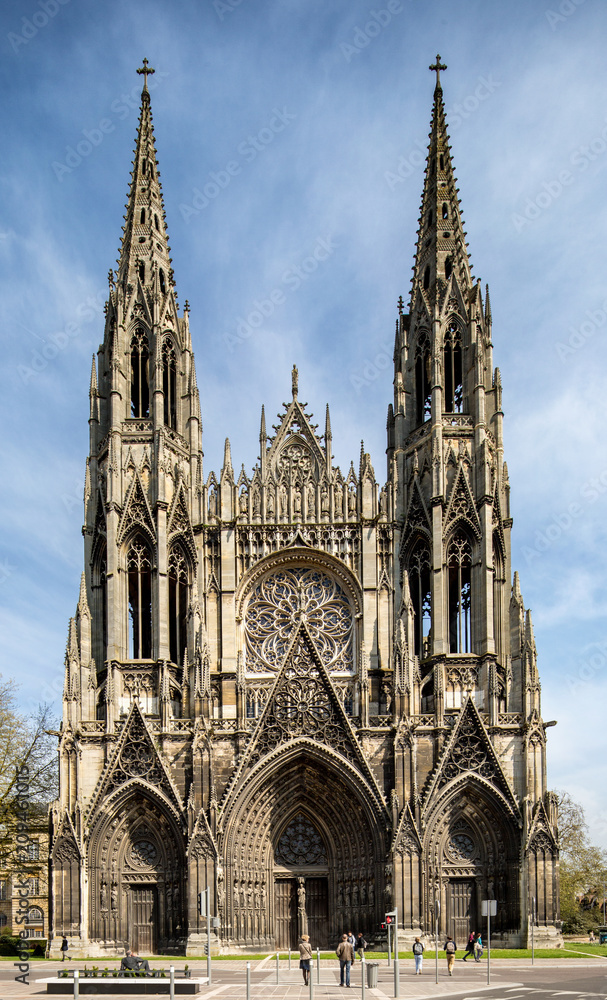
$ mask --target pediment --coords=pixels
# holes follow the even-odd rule
[[[481,525],[461,459],[460,460],[448,501],[443,522],[443,531],[445,535],[456,521],[463,521],[471,528],[478,539],[482,536]]]
[[[122,543],[129,532],[134,528],[141,528],[154,543],[156,539],[156,533],[153,519],[149,504],[139,474],[135,472],[127,491],[124,507],[117,534],[118,544]]]

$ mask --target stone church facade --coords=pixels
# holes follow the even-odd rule
[[[394,355],[394,399],[387,416],[387,481],[378,483],[368,453],[344,472],[334,464],[328,407],[322,435],[300,398],[297,371],[292,372],[291,397],[269,435],[262,409],[257,465],[237,473],[227,440],[221,473],[203,475],[201,412],[187,306],[179,313],[160,186],[146,72],[132,176],[118,269],[110,272],[104,339],[93,362],[90,389],[90,445],[85,484],[85,560],[77,611],[69,626],[60,750],[60,796],[51,809],[51,914],[54,955],[64,932],[72,941],[71,953],[112,954],[131,943],[141,952],[202,954],[207,924],[197,913],[197,893],[210,889],[214,950],[286,948],[307,930],[314,946],[332,946],[344,927],[376,938],[384,912],[397,907],[402,940],[431,931],[438,900],[440,932],[460,939],[480,924],[481,900],[496,898],[495,941],[519,946],[528,940],[532,897],[537,904],[536,944],[559,940],[557,813],[546,783],[546,742],[532,624],[510,561],[510,487],[503,449],[502,384],[493,362],[490,300],[471,276],[447,133],[439,61],[409,311],[399,299]]]

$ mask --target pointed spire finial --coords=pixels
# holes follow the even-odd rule
[[[403,315],[404,303],[402,295],[400,295],[397,303],[399,315]]]
[[[436,87],[439,88],[441,87],[440,80],[440,72],[441,70],[445,71],[447,68],[447,64],[441,64],[440,60],[440,56],[438,53],[437,55],[435,64],[429,66],[429,69],[436,72]]]
[[[137,73],[144,75],[144,85],[143,90],[147,92],[147,76],[155,73],[155,69],[149,67],[147,58],[143,58],[143,67],[137,69]]]
[[[296,366],[297,365],[293,365],[292,372],[292,393],[293,399],[296,399],[298,394],[298,370]]]

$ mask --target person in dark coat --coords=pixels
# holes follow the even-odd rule
[[[60,948],[62,955],[62,963],[67,956],[69,961],[69,956],[67,955],[68,949],[68,942],[66,937],[64,935]]]
[[[471,931],[467,943],[465,953],[462,959],[465,962],[468,956],[474,956],[474,945],[476,937],[476,933],[473,931]]]

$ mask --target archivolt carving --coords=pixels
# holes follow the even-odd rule
[[[277,571],[260,582],[249,599],[245,616],[247,647],[247,671],[276,671],[282,666],[295,625],[298,621],[304,621],[325,666],[335,670],[353,670],[353,619],[351,606],[344,592],[335,579],[318,569],[304,568],[292,568]]]

